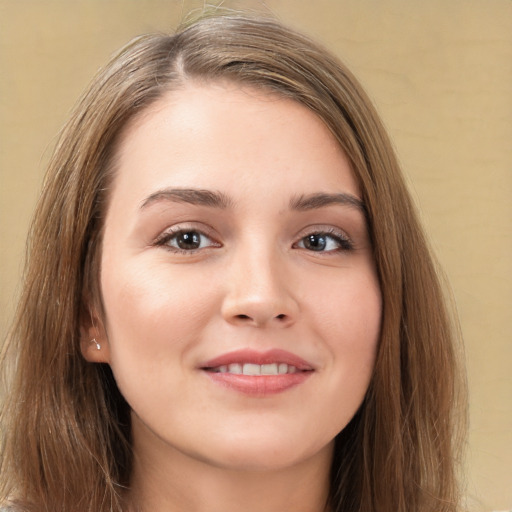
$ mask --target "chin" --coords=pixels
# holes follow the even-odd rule
[[[214,456],[207,462],[220,468],[241,471],[277,471],[299,465],[303,462],[315,457],[331,458],[334,445],[334,440],[324,445],[314,446],[306,446],[297,440],[290,439],[284,440],[274,436],[269,439],[249,439],[241,443],[230,440],[217,444]]]

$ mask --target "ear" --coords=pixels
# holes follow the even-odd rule
[[[80,346],[82,355],[88,362],[95,363],[110,363],[110,349],[106,333],[103,322],[98,314],[93,310],[88,310],[83,316],[80,332]]]

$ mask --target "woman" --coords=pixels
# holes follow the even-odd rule
[[[66,125],[52,160],[31,235],[30,257],[22,301],[4,362],[12,362],[16,370],[4,409],[0,497],[16,510],[89,511],[231,510],[376,511],[455,511],[459,506],[454,464],[458,453],[461,403],[453,335],[436,272],[389,141],[375,111],[357,81],[343,65],[306,38],[270,20],[223,16],[202,19],[172,36],[154,35],[138,38],[126,46],[95,79]]]

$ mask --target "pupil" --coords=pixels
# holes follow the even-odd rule
[[[196,232],[187,232],[183,233],[178,236],[177,241],[178,246],[182,249],[195,249],[199,248],[200,244],[200,235]]]
[[[304,243],[306,248],[312,250],[317,251],[321,251],[325,249],[326,245],[326,241],[325,237],[321,235],[314,234],[312,235],[308,235],[305,239]]]

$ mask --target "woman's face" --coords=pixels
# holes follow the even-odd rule
[[[92,345],[83,351],[89,360],[109,362],[120,390],[130,405],[135,445],[162,455],[176,453],[221,467],[240,468],[286,467],[311,458],[330,456],[334,437],[345,427],[361,404],[371,378],[379,336],[381,313],[381,297],[359,190],[346,157],[326,127],[312,112],[294,101],[249,88],[229,84],[189,85],[162,98],[126,129],[118,149],[117,168],[106,218],[101,265],[101,286],[105,315],[98,334],[101,350]]]

